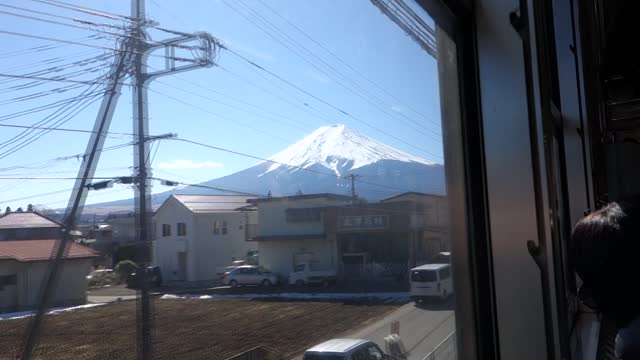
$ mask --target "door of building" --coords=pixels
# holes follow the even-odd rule
[[[177,280],[184,281],[187,279],[187,253],[185,252],[178,252],[177,255],[178,269]]]

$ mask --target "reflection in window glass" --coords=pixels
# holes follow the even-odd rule
[[[15,79],[1,87],[18,86],[0,93],[7,114],[25,112],[39,116],[15,120],[30,125],[59,110],[65,117],[38,125],[90,129],[88,121],[98,115],[111,71],[123,52],[153,47],[146,60],[146,71],[154,75],[146,84],[150,152],[146,160],[152,169],[153,223],[159,232],[150,241],[152,260],[147,265],[135,238],[116,244],[108,231],[116,225],[105,215],[133,213],[131,186],[120,177],[134,170],[131,142],[131,87],[123,86],[101,154],[95,178],[120,179],[109,187],[89,192],[81,223],[97,232],[94,251],[78,244],[60,274],[59,290],[49,306],[76,306],[89,301],[109,304],[48,316],[32,358],[118,359],[135,357],[138,308],[135,299],[141,279],[131,277],[132,267],[142,264],[154,267],[153,291],[165,295],[152,297],[153,348],[157,358],[227,358],[383,359],[386,352],[417,360],[455,350],[455,321],[452,297],[456,271],[450,270],[449,200],[444,168],[447,143],[441,125],[457,115],[455,44],[413,0],[341,1],[236,0],[175,2],[146,1],[147,35],[131,34],[130,3],[75,0],[78,6],[100,9],[81,12],[73,6],[60,7],[57,1],[32,4],[33,10],[59,15],[60,22],[79,17],[81,29],[1,15],[12,31],[39,34],[88,44],[6,41],[0,63],[18,74],[34,73],[40,78],[62,77],[70,83]],[[27,150],[2,153],[5,166],[33,163],[23,171],[77,171],[74,154],[85,154],[88,134],[61,131],[30,143]],[[18,266],[0,270],[3,275],[0,309],[4,312],[34,308],[40,283],[38,261],[21,261],[21,248],[13,248]],[[1,321],[0,349],[0,354],[18,355],[29,318]],[[3,199],[19,199],[42,192],[43,181],[3,185]],[[87,290],[87,276],[95,264],[115,273]],[[37,200],[56,210],[71,193],[51,192]],[[72,175],[60,175],[49,184],[53,190],[73,187]],[[117,231],[133,235],[140,227],[138,219],[131,216]],[[137,67],[126,58],[122,82],[130,85]],[[22,129],[6,129],[0,141],[12,142]],[[331,355],[303,354],[313,346],[325,347]],[[384,340],[391,333],[399,334],[402,347]],[[18,200],[5,204],[15,208],[27,205]],[[149,45],[128,49],[139,40]],[[159,135],[169,133],[179,133],[177,139]],[[173,37],[185,40],[164,46]]]

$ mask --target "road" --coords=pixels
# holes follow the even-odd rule
[[[384,338],[390,334],[392,321],[397,321],[401,324],[399,334],[408,353],[408,360],[421,360],[455,330],[455,319],[451,300],[444,304],[429,304],[419,307],[412,303],[404,305],[377,322],[348,335],[348,337],[369,339],[378,344],[384,350],[385,344]]]
[[[87,293],[87,299],[89,303],[99,303],[114,302],[118,301],[136,299],[136,291],[131,289],[126,288],[126,286],[122,285],[113,285],[113,286],[96,289],[89,290]]]

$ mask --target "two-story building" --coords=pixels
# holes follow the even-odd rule
[[[256,225],[256,215],[246,203],[254,197],[231,195],[172,195],[158,208],[153,217],[156,228],[153,247],[155,264],[160,267],[164,281],[188,282],[202,284],[215,284],[219,278],[219,269],[228,265],[234,260],[244,259],[249,251],[255,250],[255,244],[247,241]]]
[[[335,236],[327,236],[324,218],[324,209],[329,206],[343,206],[352,203],[352,197],[348,196],[323,193],[325,194],[314,194],[264,198],[254,200],[258,210],[258,224],[257,235],[250,240],[257,242],[260,265],[272,271],[286,275],[298,264],[307,263],[317,269],[337,269],[338,259],[337,243]]]
[[[258,211],[258,234],[252,240],[258,243],[261,265],[286,276],[297,264],[308,263],[312,268],[336,271],[342,280],[389,277],[395,279],[404,277],[410,267],[425,263],[439,252],[449,250],[447,203],[445,196],[417,193],[405,193],[376,203],[369,203],[347,196],[331,194],[315,194],[259,199],[254,201]]]
[[[25,240],[48,239],[57,239],[61,237],[61,229],[63,225],[56,221],[36,212],[11,212],[0,217],[0,240]]]

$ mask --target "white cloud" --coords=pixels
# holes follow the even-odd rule
[[[221,163],[212,161],[194,162],[191,160],[175,160],[168,162],[160,162],[158,166],[161,169],[190,169],[213,168],[217,168],[225,166]]]
[[[391,108],[393,111],[400,112],[400,113],[404,112],[405,108],[402,106],[394,105],[392,106],[391,107]]]

